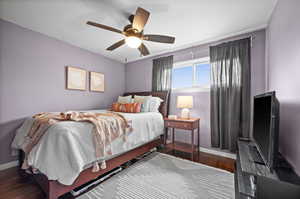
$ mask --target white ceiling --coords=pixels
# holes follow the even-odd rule
[[[175,44],[164,44],[149,42],[144,42],[149,48],[151,55],[162,53],[189,46],[206,42],[210,40],[266,27],[277,0],[42,0],[0,0],[0,18],[14,23],[27,28],[64,41],[77,46],[119,61],[124,63],[126,58],[130,62],[141,58],[138,51],[130,48],[125,45],[111,52],[104,50],[110,45],[122,39],[122,35],[86,25],[88,20],[111,26],[122,30],[124,26],[128,24],[127,18],[131,12],[133,14],[138,6],[150,11],[151,15],[144,31],[147,34],[164,34],[176,37]]]

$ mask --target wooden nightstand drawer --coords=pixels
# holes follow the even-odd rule
[[[177,122],[171,121],[165,121],[165,126],[168,127],[182,129],[186,129],[190,130],[193,129],[193,123],[185,122],[179,122],[175,121]]]

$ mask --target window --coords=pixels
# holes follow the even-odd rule
[[[209,86],[210,84],[210,64],[208,63],[198,63],[200,64],[196,64],[196,77],[195,81],[196,85],[203,86]]]
[[[172,87],[175,88],[180,88],[191,87],[193,84],[193,79],[191,78],[193,75],[193,70],[192,66],[183,66],[185,67],[175,68],[173,69],[172,76]]]
[[[206,89],[210,88],[210,69],[209,58],[203,58],[201,59],[193,60],[186,62],[175,63],[173,68],[172,75],[172,89],[176,90],[185,89]]]

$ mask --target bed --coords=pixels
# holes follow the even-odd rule
[[[28,160],[37,167],[39,173],[31,175],[41,187],[46,194],[48,199],[56,199],[60,196],[86,183],[111,170],[132,159],[147,152],[156,147],[164,143],[164,136],[163,117],[167,116],[168,112],[169,92],[136,92],[134,93],[125,93],[124,96],[133,95],[150,95],[160,97],[163,101],[159,108],[159,113],[122,113],[125,118],[132,121],[134,131],[129,134],[126,144],[118,139],[114,140],[112,144],[112,154],[103,158],[106,162],[106,169],[102,169],[97,172],[92,172],[92,164],[95,159],[94,155],[88,155],[93,153],[92,140],[89,133],[85,132],[84,138],[80,131],[93,128],[90,123],[63,122],[63,126],[59,124],[52,128],[52,132],[45,134],[46,138],[43,137],[40,142],[31,153],[31,158]],[[30,119],[23,124],[22,128],[26,128],[26,122],[30,124]],[[22,162],[24,157],[22,151],[20,157],[20,162]],[[59,143],[61,145],[52,145],[48,143]],[[18,133],[17,136],[22,137],[22,133]],[[68,124],[72,130],[67,129]],[[63,133],[68,130],[69,133]],[[56,140],[55,142],[48,140]],[[99,113],[99,110],[94,111]],[[64,151],[64,153],[59,152]]]

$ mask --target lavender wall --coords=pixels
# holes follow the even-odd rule
[[[269,73],[269,89],[277,91],[277,96],[281,104],[280,109],[281,118],[280,121],[280,150],[293,166],[300,176],[300,77],[300,11],[299,13],[300,4],[300,0],[279,0],[271,19],[267,32]]]
[[[251,62],[252,62],[251,71],[252,78],[251,93],[254,95],[265,91],[265,31],[261,30],[252,33],[246,34],[216,42],[198,46],[166,54],[160,55],[161,56],[166,56],[172,54],[174,55],[174,62],[177,62],[189,60],[193,58],[191,52],[194,54],[194,59],[205,57],[209,56],[209,46],[220,42],[247,37],[247,36],[254,35],[255,37],[251,51],[252,55]],[[179,114],[180,110],[176,108],[176,95],[194,95],[194,104],[195,106],[192,110],[192,116],[199,117],[201,118],[200,131],[201,131],[200,140],[200,145],[203,147],[211,147],[210,132],[210,91],[202,91],[204,92],[182,93],[173,93],[171,97],[171,105],[170,110],[171,114]],[[125,74],[126,72],[126,91],[138,91],[151,90],[152,74],[152,61],[155,57],[126,64]],[[179,133],[176,136],[180,141],[189,142],[190,138],[187,134]]]
[[[125,91],[125,70],[124,65],[101,56],[48,37],[39,33],[23,28],[11,23],[0,20],[0,123],[0,164],[16,159],[10,155],[10,145],[14,135],[15,129],[22,123],[23,118],[39,112],[48,111],[62,111],[74,109],[80,110],[87,109],[98,109],[108,107],[116,97]],[[71,91],[65,89],[65,65],[78,66],[91,71],[103,72],[105,75],[106,91],[103,93],[97,93],[85,91]]]

